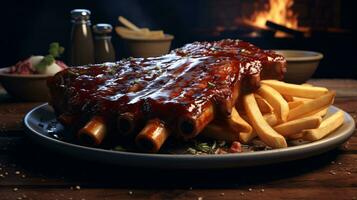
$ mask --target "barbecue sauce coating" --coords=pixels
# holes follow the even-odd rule
[[[285,58],[271,51],[262,50],[249,43],[238,40],[227,40],[212,42],[196,42],[175,50],[168,54],[160,57],[146,58],[131,58],[112,63],[107,63],[69,68],[57,74],[53,78],[48,80],[52,98],[51,103],[58,113],[76,114],[81,113],[101,115],[110,121],[119,114],[127,112],[132,113],[145,121],[154,118],[158,118],[165,122],[168,128],[175,132],[175,125],[182,115],[199,116],[207,106],[214,106],[229,113],[234,102],[233,92],[243,87],[250,87],[249,84],[243,84],[242,80],[253,75],[261,75],[265,78],[281,79],[285,69]]]

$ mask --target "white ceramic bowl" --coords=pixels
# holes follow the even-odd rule
[[[285,75],[284,80],[286,82],[300,84],[306,82],[313,74],[317,68],[320,62],[323,57],[323,54],[318,52],[309,51],[297,50],[274,50],[279,54],[280,54],[286,58],[287,62],[287,71]]]
[[[10,67],[5,68],[0,68],[0,81],[2,85],[9,94],[13,96],[22,100],[28,101],[32,101],[43,102],[48,101],[49,97],[49,91],[47,87],[47,78],[52,75],[38,74],[31,74],[27,75],[15,74],[11,74],[7,73]]]

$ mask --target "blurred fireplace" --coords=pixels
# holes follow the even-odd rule
[[[265,26],[267,20],[277,23],[283,26],[297,30],[303,33],[305,37],[310,37],[316,34],[326,33],[335,34],[341,34],[349,32],[342,27],[341,16],[341,0],[275,0],[239,1],[233,0],[217,1],[211,0],[205,2],[200,6],[204,7],[198,15],[200,22],[194,30],[194,33],[206,36],[234,35],[242,37],[289,37],[290,35]]]
[[[196,18],[192,30],[188,31],[183,39],[177,38],[177,42],[178,46],[190,41],[215,40],[226,38],[238,38],[252,43],[266,49],[296,49],[317,51],[324,54],[324,58],[316,72],[314,77],[337,78],[335,77],[357,78],[357,73],[350,60],[345,58],[353,58],[356,38],[353,36],[355,29],[352,18],[354,13],[351,1],[343,0],[260,0],[253,1],[243,0],[224,0],[218,1],[212,0],[200,1],[199,8],[195,14]],[[288,12],[283,11],[291,18],[296,17],[296,26],[290,27],[298,31],[302,32],[303,36],[298,38],[294,35],[280,32],[265,26],[258,26],[252,22],[256,14],[269,12],[271,8],[271,2],[280,3],[284,3],[288,2]],[[282,26],[289,27],[285,22]],[[268,18],[263,21],[269,20]]]

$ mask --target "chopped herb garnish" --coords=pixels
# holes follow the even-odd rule
[[[211,144],[210,144],[206,142],[197,142],[196,140],[195,145],[195,149],[200,152],[211,154],[215,152],[217,145],[216,141],[212,141],[214,142]]]
[[[212,145],[211,148],[213,150],[216,148],[217,144],[215,140],[214,140]]]
[[[47,67],[48,66],[52,64],[55,60],[55,59],[52,55],[48,55],[44,57],[35,67],[37,71],[44,71]]]
[[[60,57],[61,53],[62,55],[64,51],[64,48],[60,46],[58,42],[54,42],[49,45],[49,49],[48,53],[50,53],[44,57],[35,67],[37,71],[43,71],[50,65],[54,62],[56,58]]]
[[[187,153],[195,155],[197,152],[196,150],[192,148],[188,148],[186,151]]]
[[[116,73],[116,68],[112,66],[113,67],[108,67],[108,71],[107,69],[108,74],[113,75]]]
[[[208,86],[211,87],[215,87],[216,85],[214,83],[210,82],[208,82]]]
[[[60,46],[58,42],[54,42],[50,44],[49,49],[49,55],[51,55],[56,58],[59,57],[60,57],[61,53],[62,55],[64,51],[64,47]]]
[[[227,143],[224,141],[219,141],[221,140],[216,141],[216,140],[202,142],[200,141],[194,140],[193,143],[190,144],[186,150],[186,153],[195,155],[210,154],[217,154],[217,151],[220,151],[220,149],[224,149],[227,148]]]
[[[132,82],[132,84],[139,84],[140,82],[140,80],[138,79],[134,79]]]
[[[196,143],[195,148],[200,151],[205,153],[209,153],[211,149],[211,147],[207,144],[209,143]]]
[[[215,46],[213,47],[211,47],[210,50],[213,51],[217,51],[223,49],[221,47]]]

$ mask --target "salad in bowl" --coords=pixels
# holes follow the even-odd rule
[[[58,59],[64,51],[64,48],[60,46],[60,44],[56,42],[52,42],[49,46],[48,54],[43,56],[41,55],[34,55],[27,58],[23,60],[19,61],[14,65],[9,67],[0,68],[0,80],[2,85],[7,92],[10,95],[21,100],[30,101],[48,101],[48,90],[46,84],[47,78],[68,67],[64,62]]]

